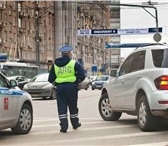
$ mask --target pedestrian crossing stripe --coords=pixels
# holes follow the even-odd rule
[[[23,139],[22,138],[21,142],[19,137],[13,137],[18,139],[19,145],[43,145],[72,145],[85,144],[85,146],[89,144],[96,143],[101,143],[99,144],[100,146],[102,142],[108,141],[112,141],[111,145],[113,145],[117,142],[122,141],[120,142],[123,146],[123,144],[122,140],[127,139],[129,144],[129,139],[133,140],[138,139],[149,136],[152,140],[149,141],[135,141],[136,143],[131,142],[131,146],[151,146],[149,145],[156,146],[163,146],[168,145],[167,139],[163,138],[161,142],[161,139],[153,139],[152,138],[152,136],[157,137],[162,136],[166,137],[166,136],[168,132],[167,131],[145,132],[140,131],[135,119],[135,124],[121,124],[118,122],[110,122],[101,120],[98,118],[83,118],[81,119],[82,127],[81,127],[77,130],[73,130],[71,125],[69,125],[68,133],[64,134],[59,132],[60,127],[59,124],[59,119],[57,118],[49,118],[44,119],[40,118],[38,119],[34,119],[34,124],[31,131],[30,132],[26,137],[27,141],[23,141]],[[127,130],[131,129],[129,128],[134,128],[133,132]],[[36,137],[36,141],[32,139]],[[15,141],[15,145],[17,145],[17,141]],[[102,132],[103,130],[104,134],[100,132]],[[66,141],[65,139],[66,136]]]

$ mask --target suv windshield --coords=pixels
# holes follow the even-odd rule
[[[159,50],[161,49],[157,50],[152,50],[152,54],[154,66],[160,68],[168,68],[168,49]]]

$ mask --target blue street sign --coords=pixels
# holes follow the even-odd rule
[[[8,58],[7,53],[0,53],[0,61],[6,61]]]
[[[106,46],[104,47],[109,48],[136,48],[140,46],[147,45],[151,44],[149,43],[129,43],[125,44],[106,44]]]
[[[97,72],[97,66],[92,66],[91,70],[93,71],[91,72]]]
[[[117,34],[118,33],[118,29],[92,29],[91,32],[91,34],[96,35],[103,34],[101,35],[106,34],[106,35],[113,34]]]
[[[155,33],[156,32],[156,28],[148,28],[148,33]],[[158,32],[162,32],[162,28],[160,26],[158,29]]]
[[[96,36],[96,35],[101,36],[105,36],[120,35],[130,35],[139,34],[143,34],[156,33],[156,28],[140,28],[136,29],[135,28],[131,29],[90,29],[78,30],[78,36]],[[162,32],[162,27],[159,27],[158,30],[158,32]]]

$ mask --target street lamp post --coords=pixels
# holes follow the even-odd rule
[[[39,26],[40,22],[39,22],[45,15],[49,10],[52,6],[53,8],[53,4],[52,4],[48,7],[47,7],[43,13],[39,15],[39,11],[37,9],[36,14],[35,20],[36,26],[36,38],[35,36],[36,42],[36,65],[39,66],[40,69],[40,50],[39,45],[40,41],[39,30]]]
[[[150,3],[144,5],[130,4],[125,4],[117,3],[113,2],[115,3],[107,2],[78,2],[76,3],[83,4],[93,4],[91,5],[95,4],[102,5],[100,4],[106,5],[121,6],[125,6],[136,7],[140,7],[144,9],[146,11],[154,18],[155,18],[156,22],[156,39],[157,43],[161,40],[157,39],[159,38],[159,34],[158,31],[159,33],[158,28],[158,16],[157,9],[154,5],[150,5]],[[150,13],[150,12],[145,9],[146,8],[151,8],[155,10],[155,16]]]

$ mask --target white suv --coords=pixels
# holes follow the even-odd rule
[[[12,79],[9,82],[8,80],[1,72],[0,74],[0,130],[4,129],[11,128],[14,133],[17,134],[27,134],[31,130],[33,122],[33,113],[32,100],[31,96],[27,92],[20,90],[17,86],[17,81]]]
[[[104,86],[102,90],[102,94],[99,103],[99,112],[102,118],[107,121],[114,121],[118,120],[121,116],[122,112],[133,115],[137,116],[139,126],[142,131],[150,131],[156,129],[160,118],[168,118],[168,46],[161,44],[150,44],[150,45],[137,48],[131,53],[118,69],[116,74],[114,78],[110,78]]]

